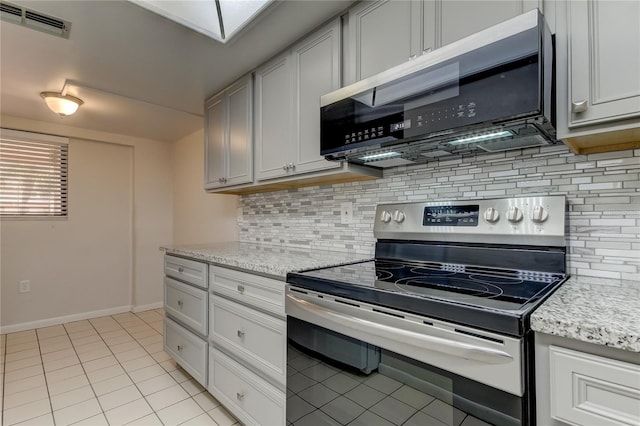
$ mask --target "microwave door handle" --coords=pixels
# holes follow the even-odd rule
[[[461,358],[492,364],[499,364],[511,362],[514,358],[506,352],[499,350],[440,337],[410,331],[337,312],[287,293],[287,301],[293,309],[300,309],[306,313],[306,319],[318,319],[335,324],[338,329],[334,331],[343,332],[344,328],[355,329],[390,341],[418,347],[422,350],[426,349]]]

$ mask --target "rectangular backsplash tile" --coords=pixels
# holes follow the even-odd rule
[[[448,200],[538,195],[566,195],[568,202],[568,267],[571,274],[638,280],[640,268],[640,149],[598,154],[574,155],[563,144],[558,145],[436,161],[423,165],[401,167],[384,171],[384,177],[375,181],[335,184],[242,196],[243,221],[239,224],[241,241],[273,244],[357,253],[372,257],[375,240],[372,232],[376,205],[383,203]],[[352,224],[340,224],[340,203],[353,202]]]

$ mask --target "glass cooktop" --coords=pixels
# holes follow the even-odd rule
[[[288,282],[296,286],[347,298],[468,324],[475,325],[485,317],[493,317],[492,323],[499,322],[500,315],[521,320],[536,307],[541,300],[565,280],[564,274],[541,273],[524,271],[512,271],[434,263],[415,263],[394,261],[376,260],[336,267],[313,270],[289,275]],[[493,329],[502,327],[498,323],[495,327],[485,324],[485,328]]]

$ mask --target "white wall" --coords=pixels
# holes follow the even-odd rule
[[[238,197],[233,195],[209,194],[204,191],[204,164],[203,131],[199,131],[173,144],[174,191],[173,196],[173,213],[174,221],[173,236],[175,244],[184,244],[207,243],[237,240],[238,232],[236,221],[236,209],[238,205]]]
[[[69,143],[69,214],[67,220],[3,220],[0,224],[2,231],[2,292],[1,323],[7,325],[50,319],[76,313],[114,309],[126,309],[130,305],[132,262],[132,170],[133,152],[132,147],[73,139]],[[18,290],[20,280],[30,280],[32,292],[20,294]]]
[[[74,179],[73,174],[85,169],[88,175],[82,183],[88,185],[85,192],[79,194],[77,183],[70,186],[70,218],[66,221],[35,223],[3,221],[0,227],[1,248],[0,255],[0,296],[1,305],[0,322],[1,332],[8,332],[95,315],[97,310],[138,310],[162,305],[163,253],[158,249],[162,245],[171,244],[173,232],[172,185],[172,144],[55,124],[2,116],[0,126],[8,128],[71,137],[74,144],[90,151],[101,144],[110,146],[109,152],[118,148],[132,153],[129,166],[107,167],[115,176],[108,177],[94,174],[108,164],[100,150],[86,154],[79,163],[70,158],[70,179]],[[122,248],[117,254],[109,253],[104,243],[115,230],[106,226],[98,217],[89,217],[82,227],[75,228],[74,207],[82,203],[99,205],[104,202],[114,204],[126,203],[123,199],[110,199],[106,194],[111,191],[123,197],[113,179],[128,176],[133,180],[129,192],[129,214],[127,219],[117,218],[118,232],[128,227],[130,240],[128,249]],[[51,298],[35,298],[35,287],[28,301],[16,291],[15,279],[30,279],[23,274],[48,276],[50,284],[47,291],[58,291],[63,301]],[[104,260],[104,269],[96,271],[99,275],[91,280],[73,268],[73,261],[83,262],[82,255]],[[65,238],[65,245],[50,245],[46,231],[52,226],[61,229],[74,228],[74,238]],[[95,241],[83,238],[99,231],[105,233]],[[125,277],[122,272],[123,265],[130,265]],[[87,262],[86,267],[93,270],[92,264]],[[54,262],[55,256],[65,261]]]

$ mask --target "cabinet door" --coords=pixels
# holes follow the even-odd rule
[[[422,2],[418,0],[406,1],[384,0],[373,2],[363,2],[349,11],[348,20],[349,42],[347,83],[351,83],[373,75],[406,61],[412,56],[420,53],[422,36],[421,31],[421,12]]]
[[[226,176],[225,137],[225,126],[226,128],[225,111],[226,107],[224,93],[222,93],[207,102],[205,108],[205,189],[209,189],[219,187],[223,185],[223,180]]]
[[[568,1],[569,47],[569,127],[572,127],[640,116],[640,1],[579,1]]]
[[[341,55],[340,19],[336,19],[334,23],[308,38],[292,50],[292,61],[295,86],[294,91],[294,126],[293,141],[297,148],[297,155],[295,173],[301,173],[340,167],[340,163],[326,161],[320,154],[320,97],[340,87]]]
[[[480,0],[467,0],[461,1],[445,0],[441,0],[440,5],[440,39],[439,46],[443,46],[501,22],[516,16],[537,6],[537,2],[533,1],[519,0],[496,0],[492,1]]]
[[[227,177],[226,185],[233,185],[251,182],[253,178],[252,153],[252,76],[250,75],[228,88],[225,92],[227,97],[228,113],[228,165],[226,179]]]
[[[292,134],[291,115],[292,99],[292,76],[290,64],[290,56],[288,52],[255,71],[255,128],[257,164],[257,180],[279,177],[289,174],[292,170],[285,167],[295,161],[295,155],[292,151],[291,138]]]

